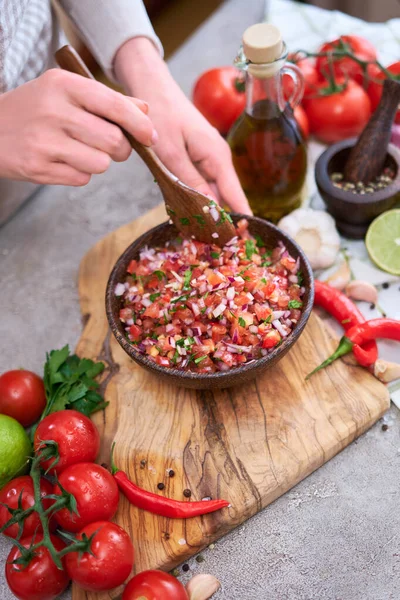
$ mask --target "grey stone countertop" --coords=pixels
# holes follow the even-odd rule
[[[335,458],[267,508],[204,552],[205,562],[190,561],[190,573],[211,572],[222,582],[222,590],[215,595],[216,600],[394,600],[400,598],[400,520],[399,497],[400,447],[400,417],[395,407],[383,418],[390,427],[384,432],[380,422]],[[77,278],[79,263],[84,254],[97,240],[160,202],[159,192],[151,176],[136,156],[132,156],[125,164],[113,164],[106,174],[95,177],[85,188],[47,187],[42,189],[0,231],[0,271],[1,339],[0,372],[20,366],[41,372],[46,351],[69,343],[73,347],[82,332],[77,290]],[[179,49],[170,61],[172,73],[187,93],[198,74],[207,67],[231,63],[244,27],[263,18],[263,0],[229,0]],[[4,579],[4,563],[11,544],[2,537],[0,541],[0,600],[12,600]],[[70,598],[69,591],[62,598]]]

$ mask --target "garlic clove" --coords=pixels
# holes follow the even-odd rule
[[[350,268],[347,261],[343,261],[339,268],[324,282],[333,287],[339,290],[344,290],[350,282],[351,278],[351,273]]]
[[[280,220],[278,226],[296,240],[296,241],[304,251],[313,269],[324,269],[329,267],[335,262],[340,246],[340,238],[336,228],[334,220],[329,214],[324,211],[319,211],[308,208],[301,208],[294,211]]]
[[[375,363],[373,373],[378,379],[384,383],[388,383],[395,380],[400,378],[400,364],[396,363],[389,362],[382,359],[378,359]]]
[[[215,592],[221,587],[220,581],[210,574],[198,574],[191,579],[186,585],[186,589],[189,596],[189,600],[207,600],[212,597]]]
[[[378,293],[376,287],[370,283],[365,281],[358,280],[354,280],[349,282],[345,289],[346,294],[351,298],[355,300],[363,301],[371,303],[376,304],[378,300]]]

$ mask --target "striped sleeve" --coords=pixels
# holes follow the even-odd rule
[[[118,49],[127,41],[134,37],[143,36],[151,39],[162,55],[163,51],[161,43],[154,31],[144,6],[142,0],[91,0],[61,0],[60,3],[81,34],[83,40],[91,51],[109,78],[114,81],[113,62]]]

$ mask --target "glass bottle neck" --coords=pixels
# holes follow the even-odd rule
[[[250,115],[256,118],[272,118],[284,111],[285,103],[283,95],[280,71],[269,77],[265,78],[259,78],[247,71],[246,74],[246,112]]]

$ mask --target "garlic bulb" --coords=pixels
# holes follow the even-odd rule
[[[319,211],[308,208],[301,208],[294,211],[280,220],[277,226],[294,239],[304,251],[313,269],[323,269],[329,267],[334,263],[338,253],[340,245],[340,239],[335,224],[334,220],[329,214],[324,211]]]
[[[376,287],[370,283],[365,281],[357,280],[352,280],[346,287],[346,294],[351,298],[355,300],[363,301],[375,304],[378,302],[378,293]]]
[[[374,365],[374,374],[381,382],[388,383],[395,380],[400,378],[400,364],[390,362],[382,359],[378,359]]]
[[[190,600],[209,600],[220,587],[221,585],[219,581],[213,575],[207,574],[198,574],[191,579],[186,585],[186,589],[188,593]]]

